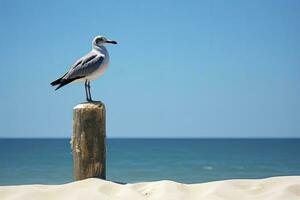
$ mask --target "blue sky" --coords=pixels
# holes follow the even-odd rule
[[[247,1],[161,1],[157,0],[147,1],[29,1],[1,0],[0,5],[0,54],[1,58],[0,69],[1,76],[0,83],[1,94],[0,137],[70,137],[72,130],[72,107],[85,100],[84,85],[78,84],[67,86],[55,92],[48,83],[60,76],[72,65],[75,60],[90,50],[92,37],[101,34],[120,42],[115,46],[109,46],[111,61],[110,66],[104,76],[92,83],[93,98],[105,102],[107,110],[107,137],[300,137],[300,1],[263,1],[259,0]]]

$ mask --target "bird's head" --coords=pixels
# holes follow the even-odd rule
[[[110,40],[103,36],[96,36],[93,40],[93,46],[99,46],[97,47],[104,46],[106,44],[117,44],[117,42],[112,40]]]

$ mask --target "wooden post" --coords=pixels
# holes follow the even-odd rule
[[[73,112],[73,135],[72,139],[73,161],[73,175],[75,180],[80,180],[93,177],[104,179],[106,178],[106,139],[105,116],[105,105],[99,101],[95,102],[88,102],[80,104],[74,107]]]

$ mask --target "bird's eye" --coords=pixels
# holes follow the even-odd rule
[[[96,41],[97,44],[102,42],[102,38],[97,38]]]

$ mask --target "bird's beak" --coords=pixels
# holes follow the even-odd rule
[[[117,42],[112,40],[107,40],[106,43],[117,44]]]

